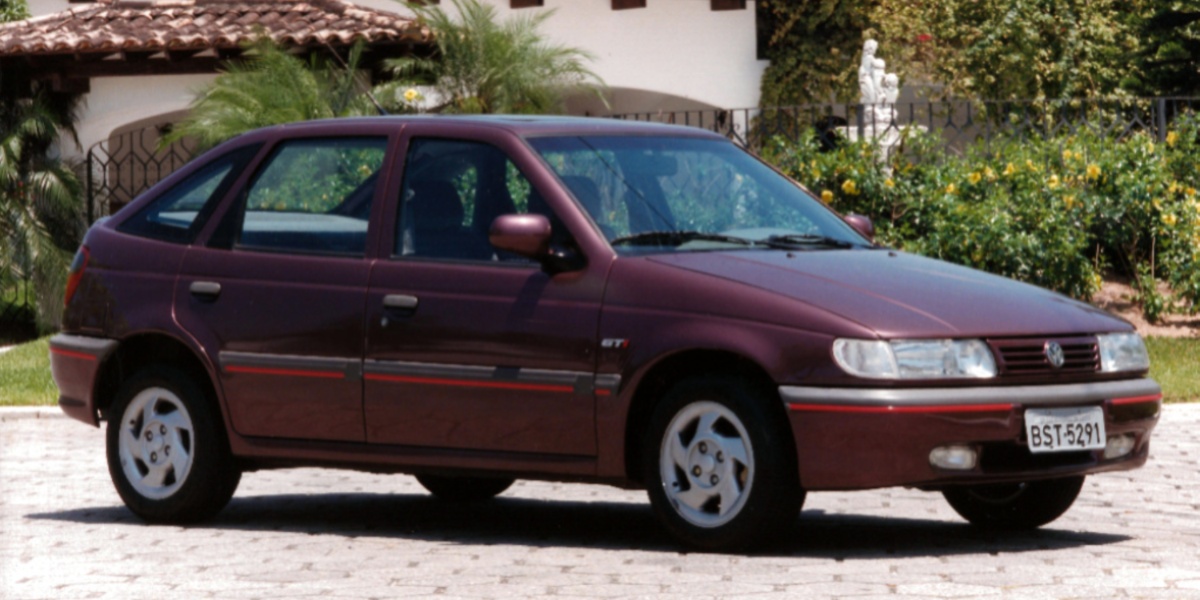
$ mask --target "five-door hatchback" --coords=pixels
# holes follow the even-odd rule
[[[1162,401],[1142,342],[1130,325],[1087,305],[1028,285],[872,244],[869,220],[834,213],[801,187],[720,136],[694,129],[593,119],[494,117],[384,117],[303,123],[252,131],[209,151],[89,231],[70,272],[62,333],[51,341],[52,365],[64,412],[91,425],[107,420],[107,457],[112,478],[127,507],[149,522],[189,522],[212,516],[229,501],[244,471],[309,464],[414,474],[434,495],[453,501],[487,500],[521,477],[644,486],[663,525],[679,540],[703,549],[743,549],[790,530],[807,492],[902,486],[940,491],[958,513],[976,525],[1025,529],[1048,523],[1070,508],[1086,475],[1142,466]]]

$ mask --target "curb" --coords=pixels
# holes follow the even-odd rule
[[[36,407],[0,407],[0,422],[30,419],[52,419],[65,418],[66,416],[58,406],[38,406]]]

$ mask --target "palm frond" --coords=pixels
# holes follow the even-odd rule
[[[594,90],[603,100],[601,79],[585,65],[593,57],[581,50],[550,42],[539,30],[555,11],[515,16],[500,22],[495,8],[475,0],[452,0],[458,20],[453,19],[438,6],[410,6],[435,35],[436,55],[428,59],[414,57],[390,60],[386,66],[394,77],[406,82],[430,85],[446,103],[445,110],[451,112],[552,113],[563,111],[565,95],[580,90]]]

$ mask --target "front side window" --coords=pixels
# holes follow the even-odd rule
[[[847,247],[868,245],[865,240],[801,188],[727,141],[682,137],[620,136],[533,137],[529,142],[559,177],[619,253],[633,253],[771,247]]]
[[[376,181],[386,153],[387,138],[383,137],[364,138],[326,138],[293,140],[282,143],[273,153],[245,194],[242,223],[236,246],[245,249],[284,252],[362,256],[365,252],[367,231]]]
[[[503,255],[489,244],[488,234],[492,221],[500,215],[531,212],[547,215],[557,235],[565,235],[565,230],[529,182],[501,150],[486,143],[441,139],[416,139],[410,144],[401,196],[401,207],[394,250],[394,255],[430,258],[487,261],[525,262],[517,257]]]

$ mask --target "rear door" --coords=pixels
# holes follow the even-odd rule
[[[389,171],[383,168],[389,137],[368,131],[281,140],[271,150],[246,187],[222,217],[206,245],[192,247],[185,256],[176,292],[176,317],[214,356],[234,429],[241,435],[283,438],[364,441],[362,402],[363,302],[370,270],[367,254],[370,217]]]
[[[498,253],[487,241],[487,230],[496,215],[534,211],[550,217],[558,249],[580,254],[576,238],[583,219],[575,213],[569,197],[555,188],[545,172],[527,175],[540,167],[517,138],[495,133],[462,133],[416,123],[407,127],[401,143],[405,164],[401,193],[386,218],[392,228],[390,257],[380,260],[373,270],[366,302],[367,326],[364,403],[368,442],[451,449],[585,456],[596,454],[594,410],[597,391],[594,385],[596,332],[607,261],[583,261],[578,269],[551,275],[531,261]]]

